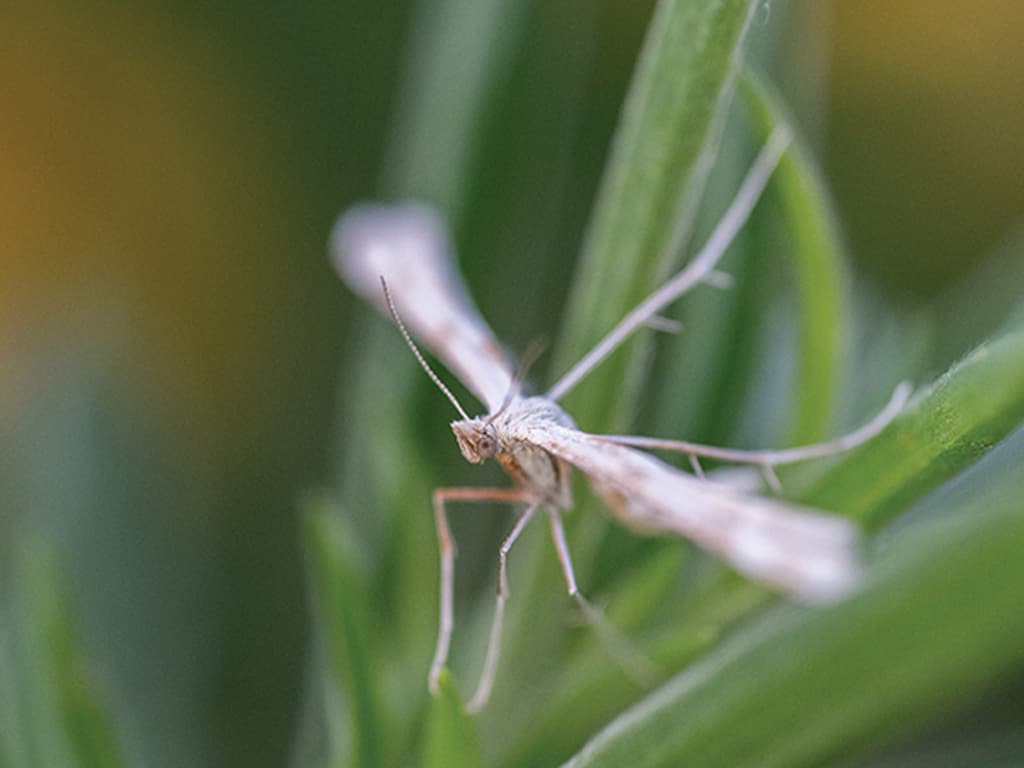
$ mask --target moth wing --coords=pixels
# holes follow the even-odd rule
[[[380,278],[385,280],[400,316],[410,332],[437,356],[492,411],[498,408],[511,387],[513,374],[508,361],[494,335],[473,304],[455,267],[447,231],[439,216],[424,204],[390,205],[361,205],[350,209],[340,218],[331,235],[330,246],[335,267],[352,290],[387,312]]]
[[[526,424],[523,437],[583,471],[623,524],[642,531],[672,533],[684,536],[718,556],[745,575],[810,602],[830,602],[850,593],[860,581],[859,530],[849,520],[773,499],[743,493],[731,487],[690,476],[649,455],[557,424]]]

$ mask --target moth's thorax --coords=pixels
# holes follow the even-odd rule
[[[567,465],[541,448],[519,437],[526,424],[553,423],[569,427],[575,426],[570,417],[554,402],[543,397],[515,398],[498,414],[451,422],[451,426],[463,456],[472,463],[480,463],[489,458],[495,458],[519,487],[529,491],[538,499],[563,508],[571,507]]]

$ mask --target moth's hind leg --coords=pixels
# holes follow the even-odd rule
[[[642,687],[651,687],[659,678],[659,671],[651,660],[617,628],[609,621],[600,608],[590,603],[579,591],[560,513],[557,509],[549,508],[549,520],[552,537],[560,562],[569,595],[576,601],[586,621],[591,627],[612,657],[632,680]]]
[[[450,501],[516,503],[528,501],[528,497],[519,489],[456,487],[434,489],[433,505],[439,549],[440,561],[439,628],[433,659],[431,663],[428,680],[430,692],[436,696],[439,691],[439,678],[448,656],[453,625],[454,581],[454,568],[455,546],[448,522],[445,506]]]
[[[808,460],[836,455],[856,448],[879,434],[891,424],[901,412],[912,392],[912,386],[907,382],[902,382],[895,388],[886,406],[872,418],[853,431],[825,442],[778,450],[750,450],[723,448],[684,441],[638,436],[614,435],[595,435],[598,439],[616,444],[650,450],[664,450],[687,455],[696,476],[704,477],[698,458],[703,457],[739,464],[746,464],[757,468],[768,486],[777,493],[781,493],[781,484],[775,472],[775,467]],[[758,491],[756,487],[743,488],[751,492]]]

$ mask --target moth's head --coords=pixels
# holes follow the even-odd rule
[[[477,418],[457,420],[451,423],[451,427],[454,433],[463,456],[471,463],[481,463],[487,459],[494,457],[499,450],[500,444],[491,424],[485,419],[478,417]]]

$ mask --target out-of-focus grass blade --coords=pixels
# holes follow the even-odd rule
[[[338,428],[343,431],[345,449],[339,483],[344,509],[337,519],[361,545],[366,562],[364,589],[374,596],[373,612],[386,612],[386,621],[372,621],[367,641],[380,657],[386,655],[393,661],[379,670],[379,719],[389,724],[387,746],[398,749],[418,743],[415,730],[426,698],[425,678],[437,625],[437,548],[430,507],[431,478],[426,471],[426,457],[437,440],[447,437],[441,428],[433,435],[423,435],[416,413],[417,367],[393,326],[374,316],[362,320],[366,350],[359,350],[360,365],[347,374],[351,385],[342,389],[345,414]]]
[[[529,3],[503,0],[419,0],[411,27],[414,32],[407,51],[397,113],[393,123],[395,130],[388,144],[385,190],[389,195],[412,196],[431,203],[452,217],[459,211],[466,186],[468,169],[486,101],[493,95],[493,88],[518,41],[517,29]]]
[[[342,520],[330,503],[322,500],[307,503],[304,518],[306,559],[311,596],[315,615],[318,640],[329,680],[326,695],[347,701],[351,717],[350,741],[352,754],[347,762],[339,752],[344,749],[340,723],[327,722],[332,764],[371,768],[385,764],[385,747],[381,738],[386,729],[381,725],[376,663],[372,656],[368,610],[365,604],[369,590],[351,535],[343,529]],[[329,715],[334,708],[326,707]]]
[[[1006,332],[1016,316],[1024,319],[1024,304],[1020,301],[1024,293],[1024,227],[1001,243],[981,260],[961,279],[954,284],[934,301],[931,308],[942,325],[942,332],[935,337],[939,362],[944,368],[968,351],[976,340],[994,335],[1001,329]],[[942,323],[942,318],[956,318],[956,323]]]
[[[556,358],[559,371],[571,366],[653,289],[682,254],[682,245],[706,179],[711,147],[735,74],[738,47],[755,3],[742,0],[695,2],[691,0],[662,0],[656,8],[630,89],[585,241]],[[624,418],[631,412],[642,368],[637,357],[649,345],[632,341],[632,355],[614,354],[571,397],[571,410],[588,430],[607,431],[622,427]]]
[[[853,755],[896,734],[906,732],[935,713],[966,700],[1024,661],[1024,611],[1020,610],[1024,569],[1024,519],[1019,502],[1024,494],[1024,475],[1013,469],[1024,453],[1024,440],[1018,440],[1009,459],[990,463],[993,470],[975,473],[969,493],[948,494],[929,501],[951,523],[910,528],[895,537],[871,569],[863,592],[827,610],[780,606],[610,724],[566,765],[579,768],[629,765],[638,768],[685,765],[782,767],[812,766]]]
[[[562,682],[535,713],[535,727],[524,733],[522,739],[511,748],[508,756],[501,764],[507,768],[526,768],[565,759],[602,725],[646,693],[636,682],[628,678],[620,666],[610,659],[608,649],[594,645],[585,651],[574,655],[568,665],[557,673]],[[670,628],[650,640],[637,646],[659,670],[677,669],[705,654],[719,638],[719,631],[709,626],[696,627],[683,626]]]
[[[673,541],[651,551],[621,583],[607,612],[610,620],[624,632],[639,627],[650,620],[663,606],[677,581],[687,549]]]
[[[1019,302],[1015,308],[1010,313],[1001,327],[1002,332],[1009,333],[1024,329],[1024,302]]]
[[[1024,764],[1024,693],[1019,675],[1012,675],[1008,685],[996,684],[978,705],[960,708],[949,717],[942,717],[928,723],[923,730],[908,740],[900,740],[870,754],[863,759],[842,763],[842,768],[979,768],[1010,768]]]
[[[799,329],[797,370],[792,389],[795,394],[794,418],[790,436],[790,444],[807,444],[823,439],[827,434],[833,415],[847,339],[842,247],[823,186],[799,139],[795,139],[775,172],[768,194],[777,202],[789,240],[799,307]],[[786,115],[780,98],[764,83],[748,71],[741,80],[740,92],[761,142],[766,141],[774,126],[794,124]]]
[[[775,172],[762,201],[730,250],[743,257],[740,270],[723,263],[723,270],[735,277],[731,291],[697,294],[683,300],[701,314],[687,313],[684,333],[667,343],[672,353],[659,360],[659,377],[666,371],[651,432],[718,444],[763,445],[807,444],[823,439],[832,431],[849,331],[841,246],[824,190],[800,137],[796,136]],[[727,188],[731,197],[750,163],[751,127],[754,148],[762,147],[776,126],[794,126],[777,96],[747,72],[741,82],[743,114],[731,121],[740,141],[733,140],[731,165],[740,164]],[[676,413],[697,412],[697,432],[680,429]],[[719,185],[722,165],[728,174],[730,163],[719,161],[709,192]],[[708,345],[713,354],[691,355]]]
[[[440,695],[431,703],[426,729],[426,742],[424,750],[424,768],[476,768],[483,764],[475,721],[465,713],[462,702],[447,669],[440,678]]]
[[[935,340],[942,331],[933,314],[916,307],[897,306],[863,285],[852,296],[852,348],[840,411],[840,423],[849,429],[861,424],[885,402],[899,381],[908,381],[918,383],[929,381],[950,365],[935,367],[932,363]]]
[[[743,378],[739,369],[754,329],[749,327],[749,317],[757,308],[749,306],[748,285],[757,277],[751,273],[762,250],[751,248],[752,231],[746,226],[737,236],[719,264],[718,270],[728,275],[734,283],[727,291],[706,286],[695,290],[664,312],[683,326],[679,333],[659,335],[649,394],[641,404],[639,433],[681,437],[716,444],[724,441],[735,421],[736,382]],[[735,119],[737,110],[732,108],[695,222],[690,252],[694,251],[706,241],[734,196],[751,162],[750,138],[743,121]]]
[[[914,501],[978,459],[1024,419],[1024,332],[1015,332],[981,345],[916,398],[881,435],[847,454],[798,495],[801,501],[814,507],[838,511],[855,518],[872,529],[884,524]]]
[[[29,749],[27,729],[22,721],[23,713],[15,675],[16,661],[13,643],[9,606],[5,600],[0,606],[0,766],[7,768],[31,768]]]
[[[114,768],[126,764],[124,747],[107,697],[95,675],[93,660],[85,648],[79,631],[74,622],[74,612],[53,551],[36,535],[18,534],[15,555],[13,630],[16,635],[14,655],[18,663],[20,698],[23,708],[20,723],[28,732],[20,735],[23,743],[28,745],[32,765],[71,766],[78,768]]]
[[[532,718],[533,727],[525,730],[501,763],[506,766],[528,766],[551,760],[553,754],[565,758],[603,723],[642,695],[642,689],[625,675],[621,667],[610,661],[608,650],[591,632],[579,649],[556,670],[551,670],[551,675],[562,682],[553,686]],[[617,592],[606,613],[616,627],[633,638],[632,631],[656,614],[677,580],[684,547],[671,545],[653,551],[637,566]],[[707,632],[687,627],[686,636],[669,645],[664,643],[650,654],[660,670],[676,669],[708,646]]]
[[[354,522],[368,551],[373,553],[373,587],[395,609],[388,624],[388,642],[398,642],[397,656],[414,664],[428,664],[431,641],[437,617],[422,608],[436,601],[436,584],[423,577],[425,567],[435,570],[436,544],[429,507],[430,478],[425,476],[424,458],[435,440],[451,440],[441,428],[426,436],[418,428],[415,398],[420,372],[393,325],[380,318],[368,317],[362,322],[366,353],[359,368],[350,374],[351,386],[343,392],[347,414],[343,423],[346,454],[340,481],[343,493],[346,517]]]

